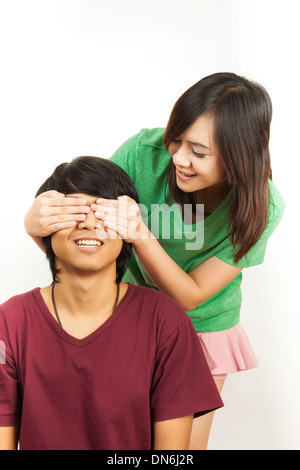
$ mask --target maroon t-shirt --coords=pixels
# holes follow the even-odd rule
[[[172,419],[192,414],[199,415],[223,406],[202,351],[198,338],[190,319],[178,304],[165,295],[154,290],[129,284],[127,293],[111,317],[93,333],[80,341],[64,331],[55,320],[45,304],[38,288],[25,294],[14,297],[0,307],[0,340],[5,350],[5,358],[0,365],[0,427],[21,425],[20,450],[146,450],[152,448],[151,431],[153,422]]]

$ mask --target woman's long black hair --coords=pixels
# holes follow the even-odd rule
[[[259,240],[268,222],[270,196],[268,180],[272,176],[269,149],[270,126],[272,117],[272,105],[270,97],[263,86],[233,73],[216,73],[202,79],[183,94],[176,103],[172,111],[164,136],[164,143],[167,149],[174,140],[179,138],[186,130],[194,124],[199,117],[207,115],[212,117],[214,121],[214,140],[225,169],[228,182],[232,188],[232,193],[229,211],[229,235],[233,245],[235,262],[239,261]],[[175,201],[182,205],[188,203],[194,205],[197,199],[195,193],[185,193],[179,189],[176,183],[175,167],[171,158],[168,170],[168,183],[171,195]]]

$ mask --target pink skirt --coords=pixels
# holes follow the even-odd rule
[[[229,373],[232,373],[252,369],[257,367],[259,363],[252,348],[247,335],[239,322],[235,327],[227,330],[214,332],[197,332],[202,347],[212,374],[215,379],[225,379]]]

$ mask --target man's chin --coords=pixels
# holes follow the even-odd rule
[[[68,276],[72,275],[76,276],[80,275],[83,276],[87,276],[100,273],[104,271],[104,267],[100,266],[81,264],[77,264],[79,265],[69,266],[66,268],[60,268],[60,274],[61,282],[63,279],[65,274],[69,275]]]

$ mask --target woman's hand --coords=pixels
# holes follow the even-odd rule
[[[56,191],[50,191],[42,194],[36,198],[32,206],[25,216],[25,227],[28,234],[40,245],[36,239],[40,237],[46,237],[58,231],[73,227],[79,222],[85,220],[86,216],[90,209],[87,205],[87,201],[81,198],[73,197],[68,197]]]
[[[95,216],[100,220],[103,220],[105,226],[112,232],[116,233],[125,241],[134,245],[141,239],[146,238],[150,238],[151,234],[142,219],[141,212],[138,204],[134,200],[127,196],[120,196],[117,200],[101,199],[97,200],[97,204],[92,204],[91,209],[95,212]]]

